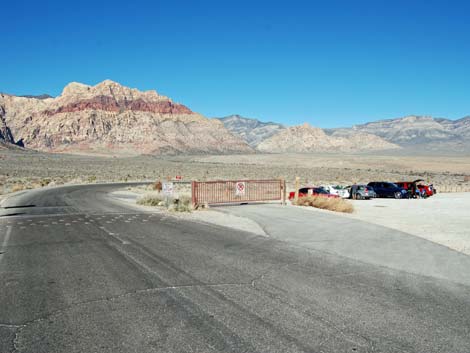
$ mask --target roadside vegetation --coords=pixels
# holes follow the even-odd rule
[[[153,191],[145,194],[137,200],[137,204],[141,205],[166,208],[170,211],[179,212],[191,212],[192,210],[191,200],[189,196],[185,195],[182,195],[176,198],[168,197],[157,191]]]
[[[353,213],[354,209],[353,205],[349,201],[339,198],[330,198],[319,196],[306,196],[304,197],[300,197],[297,202],[297,205],[302,206],[308,206],[337,212],[348,213]]]

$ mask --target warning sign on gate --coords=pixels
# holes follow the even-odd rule
[[[236,182],[236,189],[235,191],[236,195],[240,196],[245,195],[246,189],[246,183],[244,182]]]
[[[173,194],[174,186],[172,182],[164,182],[162,185],[162,191],[165,196],[172,196]]]

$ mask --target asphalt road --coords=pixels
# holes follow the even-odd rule
[[[119,185],[94,185],[46,189],[20,195],[3,202],[0,214],[0,352],[127,352],[424,352],[470,353],[470,286],[457,281],[399,270],[350,258],[322,249],[309,248],[291,238],[286,242],[220,227],[194,223],[131,208],[107,197],[107,193]],[[364,232],[364,240],[370,235],[370,227],[357,225],[355,232]],[[325,236],[334,230],[324,229]]]

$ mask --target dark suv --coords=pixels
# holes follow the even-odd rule
[[[377,197],[387,198],[388,197],[392,197],[397,199],[406,198],[408,195],[407,191],[393,183],[389,182],[371,182],[367,184],[369,185],[368,186],[372,187],[377,195]]]

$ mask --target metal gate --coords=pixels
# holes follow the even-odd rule
[[[208,204],[221,204],[278,201],[284,204],[286,200],[286,195],[285,180],[276,179],[272,180],[231,180],[209,181],[202,182],[192,181],[192,202],[194,206]]]

